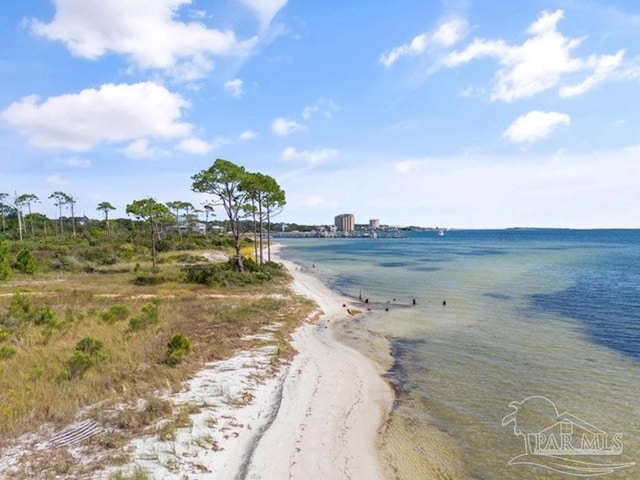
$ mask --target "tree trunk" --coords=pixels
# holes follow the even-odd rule
[[[30,217],[31,231],[32,238],[36,237],[35,236],[35,231],[31,208],[29,202],[28,206],[29,214]]]
[[[61,238],[63,235],[63,227],[62,210],[62,206],[60,203],[59,208],[59,218],[60,234]]]
[[[71,202],[70,206],[71,210],[71,216],[72,224],[73,236],[75,239],[76,235],[76,226],[75,221],[74,206],[74,202]]]
[[[254,252],[254,256],[256,263],[259,263],[258,252],[257,231],[257,226],[255,208],[255,204],[252,210],[253,224],[254,229],[253,227]]]
[[[151,223],[152,257],[152,269],[155,270],[157,265],[157,252],[156,248],[157,228],[157,223],[152,220],[151,219]]]
[[[236,220],[231,222],[232,228],[232,232],[234,239],[234,243],[236,255],[236,265],[239,272],[243,272],[244,270],[243,262],[241,252],[241,238],[239,222]]]
[[[271,211],[267,210],[267,254],[268,262],[271,262],[270,237],[271,226],[270,221],[270,212]]]
[[[18,207],[17,212],[18,225],[19,233],[19,240],[22,241],[23,239],[23,233],[22,228],[23,230],[22,213],[21,211]]]
[[[259,209],[258,213],[259,221],[259,240],[260,258],[259,262],[261,266],[264,262],[263,251],[263,219],[262,204],[263,203],[259,202]]]

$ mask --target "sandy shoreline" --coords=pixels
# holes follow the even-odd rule
[[[350,478],[383,479],[385,475],[377,451],[378,431],[390,408],[393,397],[391,390],[373,363],[361,354],[337,341],[331,332],[330,324],[348,317],[349,301],[332,292],[317,279],[301,271],[289,262],[285,262],[294,278],[292,287],[296,293],[312,299],[320,306],[323,314],[317,323],[303,325],[294,334],[294,345],[299,352],[293,360],[284,379],[281,402],[277,415],[258,443],[247,470],[247,479],[345,479]]]

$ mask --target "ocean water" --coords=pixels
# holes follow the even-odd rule
[[[397,395],[384,435],[381,454],[397,479],[550,479],[595,476],[599,478],[640,479],[640,230],[555,230],[519,229],[494,231],[450,231],[441,237],[432,232],[410,232],[406,238],[278,239],[285,247],[281,254],[323,280],[330,287],[362,303],[365,314],[348,319],[337,332],[341,339],[389,368],[387,375]]]

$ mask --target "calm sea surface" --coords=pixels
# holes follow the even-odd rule
[[[640,479],[640,454],[640,230],[537,230],[451,231],[440,237],[432,232],[410,232],[406,238],[320,239],[278,239],[285,247],[281,256],[295,261],[336,290],[357,300],[361,296],[366,314],[355,318],[340,328],[339,335],[346,342],[389,367],[388,377],[396,389],[397,399],[384,435],[383,455],[399,479],[553,479],[598,474],[599,478]]]

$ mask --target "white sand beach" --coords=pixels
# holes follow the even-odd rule
[[[332,292],[317,279],[287,264],[294,277],[293,287],[295,291],[316,301],[324,313],[317,323],[304,325],[295,332],[294,345],[299,352],[293,360],[284,379],[281,402],[277,416],[258,443],[249,465],[247,478],[254,479],[373,479],[384,478],[384,471],[377,454],[378,431],[391,406],[392,392],[373,363],[359,353],[337,341],[331,333],[330,324],[348,318],[348,301]]]

